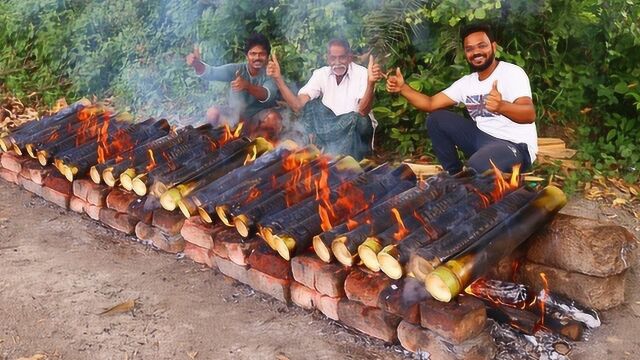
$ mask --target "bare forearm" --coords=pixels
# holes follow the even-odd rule
[[[274,79],[275,82],[282,97],[285,101],[292,109],[295,112],[299,112],[304,105],[296,95],[291,91],[282,78],[278,79]]]
[[[533,123],[536,117],[534,105],[532,104],[518,104],[505,101],[502,101],[500,106],[499,113],[505,116],[511,120],[517,123],[524,124]]]
[[[408,85],[404,84],[401,89],[400,94],[407,99],[408,102],[419,110],[423,111],[428,112],[435,110],[432,105],[433,102],[431,97],[427,95],[421,93],[415,90]]]
[[[268,94],[269,96],[267,89],[262,86],[252,85],[254,84],[249,84],[246,89],[248,93],[260,101],[264,101],[267,100]]]
[[[194,69],[197,75],[201,75],[205,72],[206,68],[206,65],[201,61],[197,60],[193,62],[192,66]]]
[[[359,111],[358,111],[360,115],[365,116],[370,112],[373,105],[374,95],[375,83],[369,82],[368,81],[367,86],[365,93],[363,97],[359,103]]]

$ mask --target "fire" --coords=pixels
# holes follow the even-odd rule
[[[423,219],[423,217],[414,210],[413,215],[422,225],[424,229],[429,236],[430,238],[435,239],[439,237],[438,232],[428,223]]]
[[[149,149],[147,150],[149,159],[149,163],[146,167],[146,172],[148,172],[155,168],[157,164],[155,160],[155,158],[152,149]]]
[[[500,200],[508,193],[516,189],[520,186],[520,181],[519,176],[521,164],[517,164],[513,166],[511,175],[510,182],[505,181],[503,174],[491,160],[490,162],[492,167],[495,174],[495,188],[491,195],[494,203]]]
[[[232,130],[229,124],[224,124],[223,127],[224,132],[221,137],[219,143],[214,145],[216,146],[212,149],[218,148],[216,147],[221,146],[232,140],[240,137],[244,124],[243,122],[239,122],[235,130]]]
[[[53,142],[60,138],[59,132],[55,131],[47,138],[46,142]]]
[[[326,209],[324,208],[322,204],[318,206],[319,216],[321,220],[321,227],[323,231],[328,231],[332,229],[333,227],[330,221],[329,216]]]
[[[347,219],[346,223],[347,227],[348,230],[350,231],[357,227],[359,224],[358,222],[352,219]]]
[[[541,316],[540,317],[539,325],[542,327],[544,326],[545,308],[545,302],[549,289],[547,278],[545,273],[541,272],[540,275],[543,285],[543,289],[540,294],[540,298],[538,302],[540,309]]]
[[[398,225],[398,231],[394,233],[394,239],[398,241],[402,240],[405,237],[409,234],[409,232],[406,228],[399,212],[396,208],[392,208],[391,211]]]
[[[98,144],[97,153],[97,163],[101,164],[105,163],[107,158],[109,154],[108,147],[108,143],[107,145],[109,134],[108,132],[109,122],[107,117],[105,121],[99,129],[97,139]]]
[[[247,197],[244,202],[244,204],[248,204],[252,202],[256,199],[261,195],[261,192],[255,187],[253,187],[250,191]]]
[[[167,165],[171,171],[175,170],[177,167],[175,163],[171,158],[166,152],[162,152],[161,154],[164,159],[166,160]]]
[[[244,126],[244,124],[243,122],[239,122],[234,132],[233,133],[233,138],[237,138],[240,137],[241,134]]]
[[[257,155],[257,148],[254,144],[254,146],[252,146],[252,151],[248,154],[247,155],[243,163],[243,165],[246,165],[253,162],[256,159]]]

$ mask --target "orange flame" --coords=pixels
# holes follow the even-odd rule
[[[391,211],[398,225],[398,231],[394,233],[394,239],[398,241],[402,240],[405,237],[409,234],[409,232],[406,228],[399,212],[396,208],[392,208]]]
[[[60,136],[58,132],[56,131],[55,131],[47,138],[46,142],[48,143],[56,141]]]
[[[257,147],[254,145],[252,148],[251,152],[248,153],[243,163],[243,165],[246,165],[253,162],[257,157]]]
[[[415,218],[420,222],[424,229],[427,234],[431,239],[435,239],[438,238],[438,233],[433,226],[425,221],[423,217],[418,214],[418,212],[414,210],[413,214],[414,218]]]
[[[253,187],[250,191],[247,197],[244,202],[244,204],[248,204],[252,202],[258,198],[261,194],[261,192],[255,187]]]
[[[332,225],[329,218],[329,214],[328,214],[326,209],[324,208],[322,204],[318,206],[319,216],[321,220],[321,227],[323,231],[327,231],[331,230],[333,226]]]
[[[352,219],[347,219],[346,224],[348,230],[350,231],[357,227],[359,224],[358,222]]]
[[[145,169],[146,169],[146,172],[148,172],[155,168],[157,164],[155,160],[155,158],[152,149],[148,149],[147,152],[148,152],[149,162]]]
[[[511,175],[510,182],[505,181],[503,174],[491,160],[490,163],[492,167],[495,174],[495,186],[494,190],[491,194],[494,203],[500,200],[508,193],[516,189],[520,186],[519,175],[521,165],[517,164],[513,166]]]
[[[541,272],[540,275],[543,285],[543,289],[540,294],[540,299],[539,304],[541,316],[540,317],[539,325],[542,327],[544,326],[545,308],[545,301],[547,296],[549,292],[549,288],[547,279],[545,273]]]
[[[161,154],[164,159],[166,160],[167,165],[171,171],[175,170],[177,167],[175,163],[171,158],[166,152],[162,152]]]

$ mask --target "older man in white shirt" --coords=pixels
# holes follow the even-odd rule
[[[328,43],[327,58],[328,66],[315,70],[307,84],[300,89],[297,96],[289,89],[282,77],[278,61],[274,53],[267,69],[267,74],[273,78],[283,98],[296,113],[302,111],[300,119],[305,128],[313,137],[313,142],[325,149],[328,153],[341,154],[348,154],[360,159],[371,152],[375,120],[370,113],[373,102],[375,82],[382,78],[382,71],[370,56],[368,68],[352,63],[353,54],[347,41],[335,38]]]

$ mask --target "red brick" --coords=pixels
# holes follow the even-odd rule
[[[301,255],[295,257],[291,259],[291,268],[293,277],[295,281],[302,284],[307,287],[315,289],[315,281],[316,273],[320,272],[321,267],[325,263],[316,257],[309,255]]]
[[[86,207],[86,202],[78,197],[73,196],[70,198],[70,202],[69,206],[70,210],[71,210],[78,213],[84,213],[85,205]]]
[[[19,177],[18,175],[18,182],[22,187],[28,191],[29,191],[34,194],[42,197],[43,188],[42,185],[40,185],[20,175]]]
[[[343,324],[356,329],[364,333],[389,343],[393,343],[397,341],[397,327],[401,320],[399,317],[385,312],[377,308],[365,306],[358,302],[342,299],[338,304],[338,317]]]
[[[342,297],[344,294],[344,281],[350,269],[337,264],[327,264],[313,255],[302,255],[294,257],[291,261],[291,268],[294,279],[300,283],[310,288],[314,288],[321,293],[327,295],[334,297]]]
[[[288,303],[291,299],[290,292],[290,287],[291,281],[287,280],[279,279],[253,269],[248,269],[248,275],[249,285],[256,290],[257,290],[273,297],[281,301]]]
[[[51,167],[42,167],[38,162],[34,160],[33,162],[28,162],[23,165],[22,173],[28,178],[34,182],[40,185],[44,184],[44,179],[53,171]]]
[[[73,195],[76,197],[81,199],[85,201],[87,200],[87,195],[90,189],[91,184],[95,184],[90,180],[84,179],[77,179],[72,183],[72,187]]]
[[[138,222],[135,229],[135,233],[138,238],[144,241],[149,241],[158,249],[171,253],[176,253],[184,251],[185,247],[185,242],[181,235],[170,235],[165,233],[160,229],[149,225],[143,222]]]
[[[212,250],[216,256],[226,259],[229,259],[227,251],[227,248],[223,242],[219,241],[216,241],[215,238],[213,242],[213,246]]]
[[[84,210],[87,215],[94,220],[99,221],[100,219],[100,212],[103,207],[97,206],[91,204],[85,203],[85,205]]]
[[[175,235],[180,234],[180,231],[186,219],[182,213],[178,211],[171,212],[164,209],[158,209],[153,212],[152,221],[152,225],[160,229],[166,233],[170,235]]]
[[[71,196],[67,194],[59,192],[48,187],[43,187],[42,192],[42,197],[47,200],[63,208],[68,209]]]
[[[458,344],[468,339],[475,337],[484,329],[486,322],[486,310],[482,301],[468,296],[459,296],[447,304],[433,299],[428,299],[422,302],[420,310],[422,327],[428,328],[453,343]]]
[[[112,189],[104,185],[95,184],[93,181],[86,179],[78,179],[73,182],[73,194],[77,197],[93,205],[104,207],[105,205],[105,199]]]
[[[338,311],[338,304],[342,298],[335,297],[331,297],[326,295],[321,295],[318,299],[318,301],[316,305],[319,311],[320,311],[326,316],[331,319],[338,321],[339,320]]]
[[[214,256],[210,252],[209,250],[190,243],[185,243],[184,250],[185,256],[197,263],[203,264],[211,268],[213,268],[215,264]]]
[[[310,310],[315,309],[319,301],[319,298],[323,295],[316,291],[294,281],[295,282],[291,282],[290,292],[291,297],[291,301],[295,304],[305,309],[309,309]]]
[[[73,194],[72,186],[72,182],[70,182],[64,177],[60,174],[56,172],[52,172],[49,176],[46,177],[43,183],[43,186],[55,190],[56,192],[64,194],[69,196]]]
[[[2,167],[13,172],[17,174],[22,170],[22,165],[28,158],[20,156],[12,152],[8,152],[3,154],[2,158],[0,160]]]
[[[190,242],[199,246],[209,249],[213,249],[213,236],[222,230],[218,227],[213,227],[203,221],[197,216],[193,216],[185,221],[180,231],[180,233],[186,241]]]
[[[394,281],[381,292],[378,301],[378,307],[385,311],[396,315],[413,324],[420,324],[420,303],[429,297],[424,286],[424,283],[414,278],[408,277],[400,280]]]
[[[228,259],[239,265],[247,265],[249,256],[263,241],[257,237],[253,237],[248,239],[244,239],[234,231],[237,236],[231,237],[223,236],[230,231],[227,230],[216,235],[216,242],[220,241],[227,249]]]
[[[43,168],[36,159],[27,159],[22,165],[21,170],[19,174],[27,179],[34,181],[31,178],[31,170],[34,169],[41,169]],[[42,183],[39,184],[42,185]]]
[[[130,204],[126,212],[131,216],[147,224],[152,224],[152,219],[153,213],[156,209],[160,208],[160,204],[158,199],[149,195],[144,197],[134,199]]]
[[[138,220],[129,215],[125,213],[120,213],[114,210],[106,208],[101,208],[99,215],[99,220],[108,226],[112,228],[130,235],[134,234],[136,225]]]
[[[122,213],[128,212],[130,204],[138,198],[136,194],[125,190],[120,188],[115,188],[106,196],[106,207]]]
[[[380,294],[392,281],[392,280],[382,273],[374,273],[367,270],[355,269],[349,273],[344,283],[344,287],[347,298],[353,301],[357,301],[365,305],[373,307],[378,307],[378,301]]]
[[[258,246],[249,256],[247,262],[250,267],[259,271],[280,279],[288,280],[292,279],[290,263],[275,252],[267,245],[263,243]],[[217,250],[214,242],[214,252]]]
[[[8,170],[4,168],[0,168],[0,178],[8,182],[15,183],[13,184],[18,184],[18,173]]]
[[[215,262],[220,272],[225,275],[245,284],[250,285],[248,274],[248,268],[245,266],[241,266],[234,263],[227,259],[222,258],[215,255]]]
[[[486,360],[493,359],[496,354],[496,349],[491,337],[485,330],[473,339],[470,339],[461,344],[453,344],[439,336],[434,332],[403,320],[398,327],[398,338],[402,346],[409,351],[416,353],[428,353],[432,359],[445,360]]]

